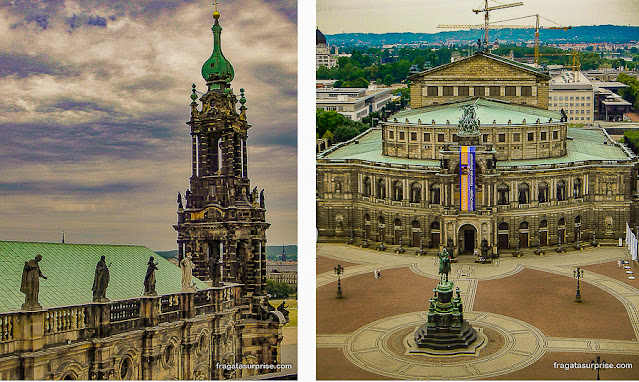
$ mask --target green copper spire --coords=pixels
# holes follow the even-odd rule
[[[221,49],[221,34],[222,28],[219,24],[218,18],[219,20],[220,15],[216,10],[213,15],[215,21],[212,29],[214,36],[214,49],[212,54],[208,60],[204,64],[202,68],[202,74],[207,83],[216,82],[223,82],[230,83],[234,77],[234,71],[232,65],[224,56]]]

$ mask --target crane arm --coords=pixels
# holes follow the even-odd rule
[[[495,6],[487,7],[484,9],[473,9],[473,12],[477,13],[482,12],[490,11],[500,9],[502,9],[507,8],[524,5],[523,4],[522,2],[518,2],[516,3],[508,4],[504,4]]]
[[[436,28],[441,28],[464,29],[482,29],[485,27],[483,24],[479,25],[469,25],[447,24],[441,24]],[[489,24],[490,29],[535,29],[535,26],[525,25],[497,25]]]

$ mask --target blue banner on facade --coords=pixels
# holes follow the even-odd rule
[[[460,149],[460,163],[459,167],[460,175],[460,207],[461,211],[475,211],[476,204],[475,201],[475,146],[462,146]]]

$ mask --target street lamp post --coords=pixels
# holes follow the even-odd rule
[[[340,299],[344,296],[342,296],[341,283],[341,279],[340,275],[343,273],[344,269],[341,265],[338,264],[337,267],[334,268],[334,270],[338,277],[337,297],[339,299]]]
[[[575,300],[575,302],[582,302],[581,298],[580,289],[580,284],[579,282],[582,277],[583,279],[583,270],[578,267],[577,270],[573,271],[574,277],[575,278],[577,279],[577,290]]]
[[[600,372],[601,368],[600,366],[601,364],[605,364],[606,362],[605,360],[601,360],[601,356],[597,356],[596,360],[592,360],[591,363],[596,369],[597,371],[597,380],[600,380]]]

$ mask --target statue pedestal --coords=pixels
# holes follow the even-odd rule
[[[456,297],[452,297],[455,289],[453,281],[441,281],[434,291],[436,296],[430,300],[430,307],[428,313],[428,321],[417,329],[414,334],[415,345],[420,348],[426,348],[438,350],[450,350],[454,349],[467,348],[477,340],[477,332],[468,322],[463,319],[463,311],[461,299],[458,291]]]

